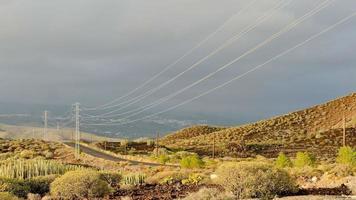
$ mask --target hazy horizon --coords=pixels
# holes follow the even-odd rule
[[[73,103],[78,102],[87,107],[104,104],[129,92],[146,81],[187,52],[239,11],[247,5],[246,1],[220,0],[174,0],[170,1],[158,0],[151,1],[133,0],[116,1],[112,0],[102,1],[97,0],[81,1],[58,0],[48,1],[0,0],[0,80],[1,102],[8,102],[12,104],[47,105],[70,107]],[[356,80],[356,58],[352,52],[356,52],[356,20],[353,19],[344,24],[267,65],[262,69],[192,102],[159,116],[163,118],[175,118],[175,116],[206,116],[202,119],[219,118],[239,122],[252,121],[304,108],[355,92]],[[327,8],[269,44],[203,82],[168,101],[142,113],[138,117],[161,111],[208,90],[244,72],[326,28],[353,12],[356,2],[351,0],[335,1]],[[203,77],[234,59],[316,6],[320,1],[294,1],[277,11],[272,16],[249,33],[231,45],[147,98],[128,108],[133,109],[149,104],[186,86]],[[276,5],[279,1],[264,0],[256,2],[250,9],[231,19],[226,26],[207,42],[144,88],[133,95],[134,97],[172,78],[208,54]],[[11,114],[11,109],[4,109],[9,111],[3,114]]]

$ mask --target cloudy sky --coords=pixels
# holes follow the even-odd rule
[[[243,0],[52,0],[0,0],[0,102],[8,102],[69,105],[77,101],[89,106],[100,105],[129,92],[162,70],[187,52],[234,15],[226,26],[207,42],[150,84],[141,91],[146,91],[170,79],[213,51],[224,42],[243,30],[269,11],[280,2],[286,2],[290,0],[259,0],[244,12],[235,15],[251,1]],[[290,111],[326,101],[356,91],[356,17],[351,20],[302,47],[229,85],[182,107],[174,111],[180,113],[187,111],[249,118],[270,116]],[[269,44],[245,57],[206,81],[150,111],[158,111],[179,103],[243,73],[283,51],[297,44],[356,11],[356,0],[336,0],[333,4],[284,35]],[[257,27],[229,46],[154,94],[133,106],[144,105],[165,96],[190,84],[238,57],[313,8],[325,0],[291,0],[290,4],[274,12],[272,16]]]

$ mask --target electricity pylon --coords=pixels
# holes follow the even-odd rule
[[[75,125],[76,123],[75,132],[75,155],[76,159],[79,159],[80,155],[80,105],[81,104],[77,103],[75,105]]]

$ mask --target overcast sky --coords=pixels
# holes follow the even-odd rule
[[[201,41],[227,20],[251,1],[243,0],[0,0],[0,102],[9,102],[51,104],[71,104],[78,101],[85,105],[97,105],[105,103],[130,91],[159,72]],[[356,91],[356,17],[345,24],[253,73],[227,86],[178,109],[174,112],[191,111],[233,116],[269,116],[320,103]],[[311,36],[348,15],[356,10],[356,0],[336,0],[332,5],[275,41],[239,61],[210,79],[155,109],[156,111],[176,104],[226,81],[250,69]],[[239,56],[308,11],[324,0],[292,0],[292,2],[245,36],[177,80],[137,105],[144,105],[186,86]],[[258,0],[250,9],[232,19],[227,25],[204,45],[191,54],[141,91],[145,91],[169,79],[184,70],[209,53],[271,9],[279,0]]]

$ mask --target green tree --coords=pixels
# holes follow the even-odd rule
[[[184,157],[180,162],[181,167],[184,168],[200,168],[204,166],[204,161],[199,158],[199,156],[195,155],[189,155],[191,156]]]
[[[276,167],[280,168],[291,167],[292,167],[292,163],[289,157],[287,157],[282,151],[277,158],[276,163],[275,162]]]
[[[300,168],[308,166],[312,166],[311,167],[315,166],[316,158],[311,154],[307,152],[298,152],[296,156],[296,158],[294,164],[295,166]]]
[[[341,147],[338,152],[337,161],[338,163],[342,164],[353,165],[351,166],[356,165],[356,151],[350,147],[346,146],[347,147]]]

